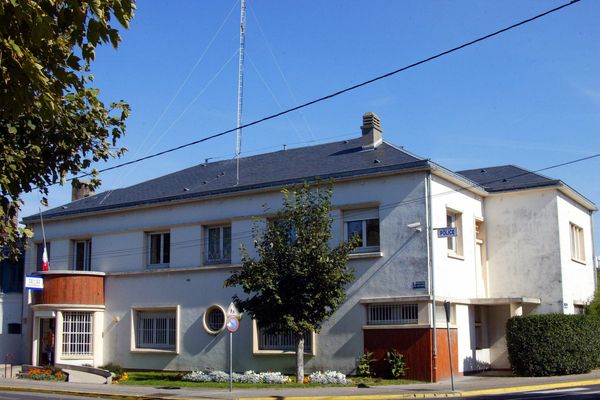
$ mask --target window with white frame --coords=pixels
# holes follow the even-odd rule
[[[462,223],[462,213],[453,210],[447,209],[446,218],[446,226],[456,228],[457,232],[457,236],[447,238],[448,256],[463,256],[463,246]]]
[[[231,225],[224,225],[222,226],[206,227],[206,263],[229,263],[231,260]]]
[[[176,350],[177,320],[176,309],[171,310],[138,310],[136,313],[136,320],[135,330],[136,348],[141,349]]]
[[[294,352],[296,348],[295,336],[292,331],[288,331],[279,333],[273,332],[257,324],[258,330],[258,350],[267,351],[285,351]],[[313,336],[311,332],[306,331],[304,334],[304,353],[312,353],[313,347],[312,340]]]
[[[89,238],[85,240],[75,240],[73,243],[73,269],[80,271],[91,271],[92,246],[92,242]]]
[[[89,312],[76,312],[63,312],[62,343],[62,356],[93,356],[92,348],[93,328],[93,313]]]
[[[157,266],[167,266],[170,261],[170,232],[158,232],[154,233],[148,233],[148,266],[156,267]]]
[[[414,303],[401,303],[399,304],[369,304],[367,307],[367,325],[397,325],[418,324],[418,304]]]
[[[362,209],[348,210],[343,212],[344,221],[345,239],[349,240],[356,235],[359,237],[359,242],[358,247],[354,250],[357,252],[362,252],[379,251],[380,247],[380,234],[379,213],[377,208],[369,208],[367,209]]]
[[[571,252],[571,258],[576,261],[585,262],[585,258],[584,235],[583,228],[570,222],[570,230]]]

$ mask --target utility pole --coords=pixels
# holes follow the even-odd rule
[[[236,185],[239,185],[240,177],[240,167],[241,139],[242,111],[243,101],[243,83],[244,61],[245,32],[246,18],[246,5],[245,0],[241,0],[240,5],[241,5],[240,22],[240,40],[239,53],[238,76],[237,108],[236,155]]]

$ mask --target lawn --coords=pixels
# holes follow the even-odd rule
[[[204,382],[194,382],[182,381],[181,378],[184,374],[175,372],[153,371],[151,372],[127,371],[128,379],[123,381],[119,381],[119,384],[130,385],[144,385],[162,387],[193,387],[216,388],[228,388],[230,383]],[[299,384],[295,382],[295,378],[291,376],[292,382],[283,385],[269,384],[234,383],[234,387],[239,388],[270,388],[311,387],[334,386],[354,386],[361,384],[370,386],[391,385],[398,385],[416,383],[420,383],[416,381],[400,379],[388,379],[355,377],[351,377],[353,384],[343,385],[323,385],[307,383],[308,384]]]

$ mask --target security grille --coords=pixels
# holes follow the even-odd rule
[[[414,324],[418,323],[418,304],[369,304],[368,309],[368,325],[393,325]]]
[[[93,332],[92,327],[92,313],[88,312],[63,312],[62,352],[63,356],[92,356],[92,336]]]
[[[169,349],[175,349],[176,345],[176,317],[175,312],[148,312],[140,311],[138,314],[137,339],[137,348]]]
[[[290,331],[282,333],[269,333],[265,328],[259,328],[259,350],[295,351],[296,349],[294,334]],[[304,332],[304,353],[312,353],[312,333],[308,332]]]
[[[209,311],[207,320],[209,329],[215,332],[220,331],[223,327],[225,323],[225,316],[223,312],[220,308],[216,307]]]

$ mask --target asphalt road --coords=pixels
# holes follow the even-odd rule
[[[570,399],[585,400],[600,399],[600,385],[590,385],[586,386],[558,389],[540,390],[508,394],[466,397],[471,400],[492,400],[496,399],[519,400],[542,399]]]
[[[45,393],[20,392],[8,391],[0,391],[0,400],[98,400],[98,397],[84,397],[76,396],[56,395]]]

